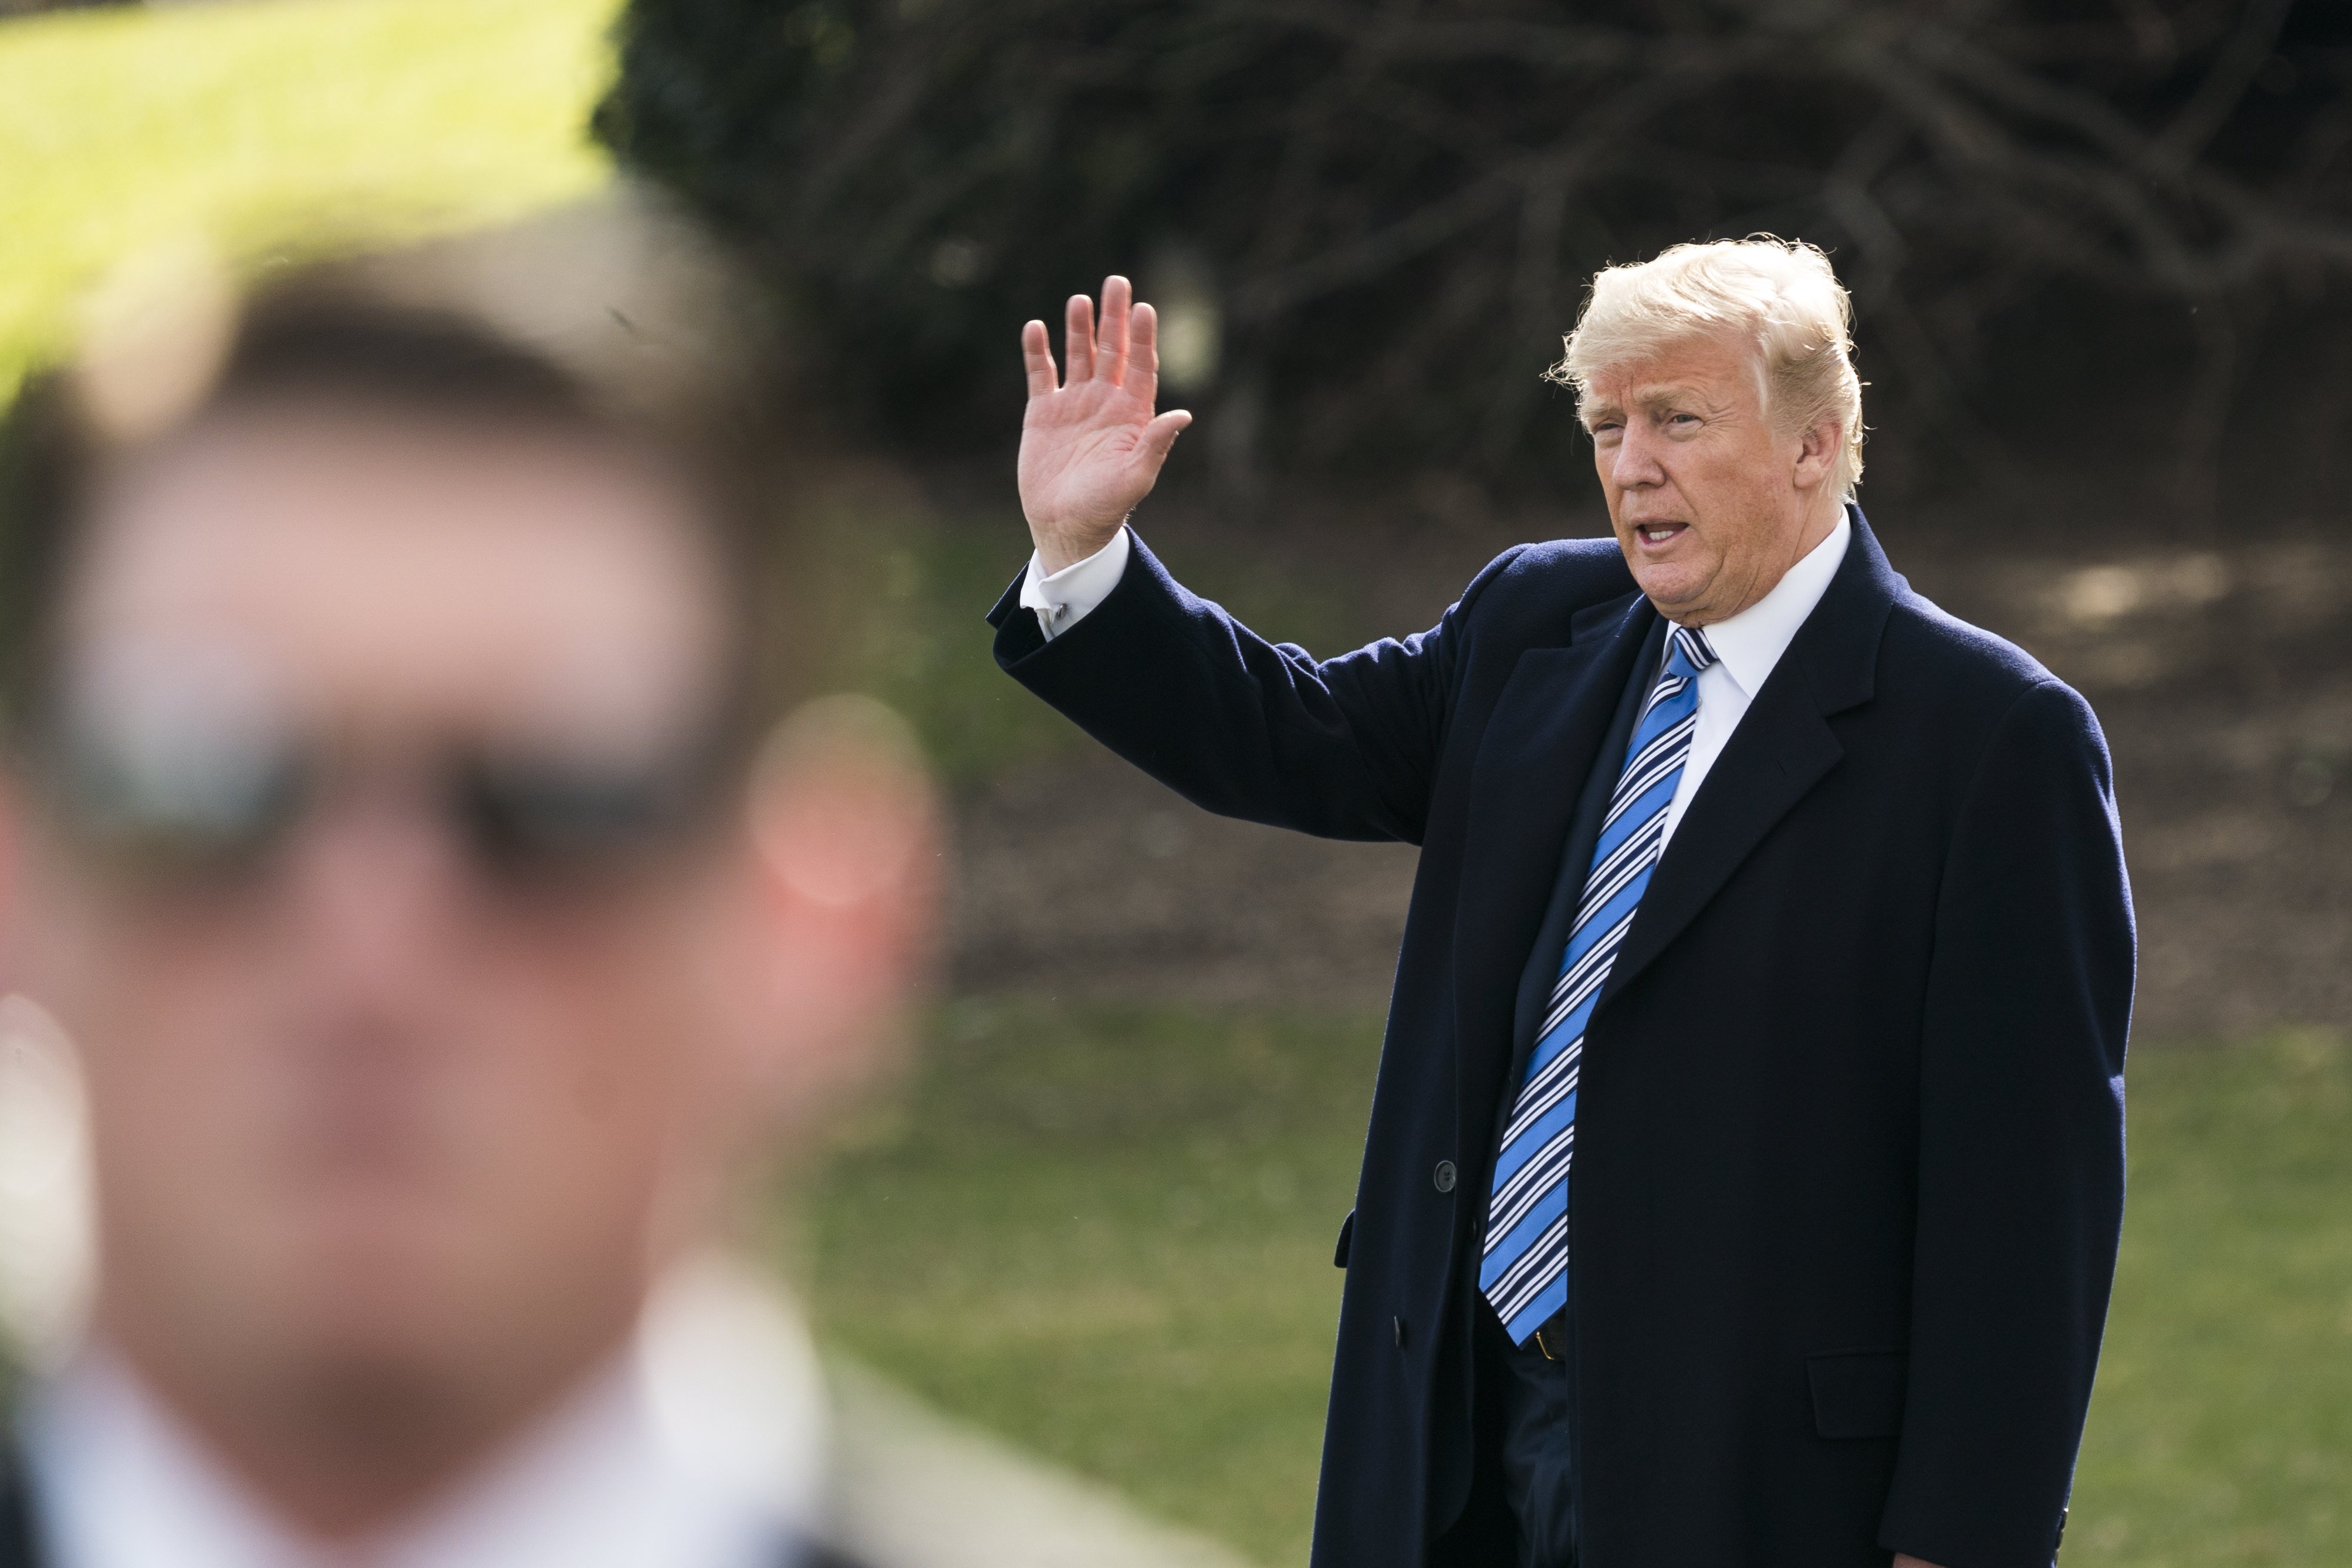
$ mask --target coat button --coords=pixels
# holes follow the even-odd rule
[[[1457,1173],[1454,1163],[1449,1160],[1442,1160],[1436,1163],[1433,1173],[1433,1183],[1436,1191],[1442,1194],[1451,1193],[1456,1185]]]
[[[1400,1316],[1392,1318],[1393,1330],[1396,1346],[1401,1350],[1405,1346],[1406,1330],[1405,1321]]]

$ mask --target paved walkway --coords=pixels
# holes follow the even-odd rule
[[[1217,1542],[1144,1518],[1111,1489],[1045,1464],[980,1429],[956,1422],[863,1367],[835,1361],[826,1369],[833,1394],[834,1509],[844,1542],[877,1568],[1251,1568],[1245,1561]]]

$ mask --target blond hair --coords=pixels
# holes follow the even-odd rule
[[[1862,476],[1862,384],[1852,365],[1852,303],[1823,251],[1811,244],[1758,235],[1748,239],[1678,244],[1648,261],[1607,268],[1596,275],[1579,322],[1565,341],[1565,357],[1546,374],[1585,397],[1597,374],[1650,357],[1673,342],[1696,335],[1732,334],[1750,340],[1759,354],[1766,414],[1787,430],[1803,430],[1827,421],[1839,425],[1843,438],[1832,481],[1849,498]]]

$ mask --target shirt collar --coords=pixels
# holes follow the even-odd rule
[[[118,1358],[96,1344],[35,1395],[25,1411],[25,1449],[54,1543],[66,1568],[134,1568],[166,1561],[180,1568],[314,1568],[326,1561],[377,1568],[501,1568],[516,1563],[561,1563],[579,1568],[640,1568],[656,1563],[764,1568],[817,1512],[823,1446],[821,1376],[795,1312],[739,1268],[703,1261],[677,1269],[657,1294],[632,1347],[478,1476],[383,1539],[332,1553],[286,1528],[225,1471]]]
[[[1705,635],[1724,672],[1752,700],[1829,586],[1853,538],[1850,516],[1843,509],[1831,532],[1796,563],[1761,599],[1730,617],[1705,627]]]

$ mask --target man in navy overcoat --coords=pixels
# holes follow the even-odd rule
[[[1037,555],[992,616],[1003,668],[1116,751],[1208,810],[1331,837],[1421,846],[1356,1205],[1339,1243],[1346,1277],[1315,1531],[1315,1568],[2043,1568],[2057,1551],[2110,1288],[2123,1204],[2123,1071],[2135,940],[2105,745],[2089,707],[2026,654],[1912,593],[1853,503],[1862,426],[1844,291],[1811,247],[1750,240],[1688,247],[1601,275],[1556,375],[1575,389],[1616,537],[1523,544],[1490,564],[1432,630],[1326,660],[1261,637],[1181,586],[1124,525],[1190,416],[1156,413],[1155,319],[1118,279],[1069,304],[1065,377],[1039,322],[1024,331],[1031,392],[1019,477]]]

